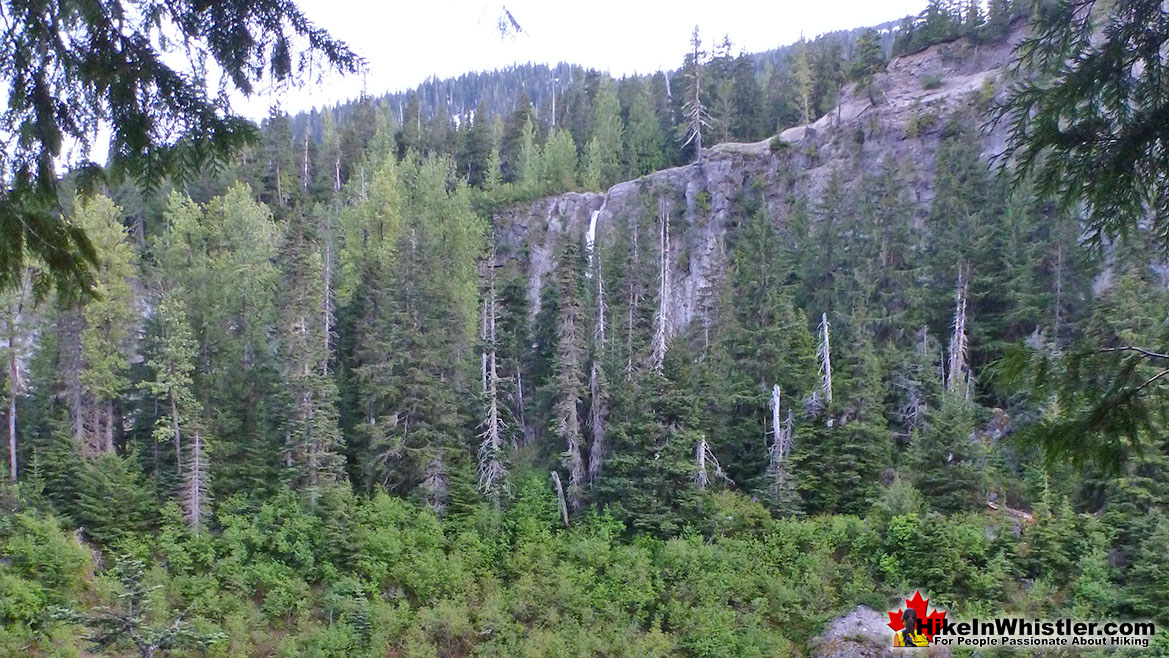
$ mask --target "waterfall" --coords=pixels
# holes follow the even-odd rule
[[[592,279],[595,257],[596,230],[599,219],[607,203],[607,193],[599,209],[592,211],[588,228],[585,238],[585,247],[588,259],[589,268],[586,272],[586,278]]]
[[[589,254],[590,262],[591,262],[595,241],[597,223],[601,210],[600,209],[592,211],[589,226],[586,236],[586,249]]]

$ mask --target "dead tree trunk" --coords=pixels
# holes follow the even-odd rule
[[[551,474],[557,496],[558,504],[563,524],[568,528],[569,522],[568,511],[563,486],[559,475],[556,471],[552,471]]]
[[[304,142],[302,165],[302,191],[307,195],[309,187],[310,177],[310,168],[308,148],[309,146],[309,137],[307,129],[306,131]]]
[[[627,357],[626,370],[627,375],[632,373],[634,353],[633,345],[634,325],[634,320],[639,299],[637,276],[629,276],[626,348]],[[639,221],[635,217],[629,219],[631,231],[631,243],[629,273],[637,273],[640,262]]]
[[[21,377],[19,363],[21,349],[20,324],[23,318],[25,296],[28,289],[28,275],[22,277],[18,287],[14,290],[7,309],[8,377],[8,411],[7,416],[8,432],[9,478],[15,483],[18,478],[17,449],[17,399],[21,389]]]
[[[427,464],[423,481],[420,486],[425,503],[437,516],[441,516],[445,510],[446,504],[446,498],[449,488],[446,468],[440,453],[436,453]]]
[[[695,445],[695,469],[694,480],[699,489],[704,489],[708,486],[710,481],[708,470],[712,466],[715,475],[729,484],[734,484],[721,468],[720,464],[710,448],[705,438],[701,438]]]
[[[605,306],[602,272],[598,261],[596,268],[597,290],[597,317],[594,332],[595,347],[590,375],[590,411],[589,424],[591,432],[591,440],[587,473],[589,484],[595,483],[599,477],[605,449],[605,420],[607,413],[608,393],[604,372],[601,368],[599,362],[604,352],[605,334],[604,310]]]
[[[19,384],[19,376],[15,352],[10,341],[9,373],[8,428],[8,439],[10,470],[10,479],[15,483],[18,477],[16,428],[17,412],[16,404]]]
[[[206,510],[209,503],[209,490],[207,457],[201,431],[197,429],[193,432],[191,444],[188,448],[190,455],[185,481],[183,501],[184,513],[188,524],[192,531],[196,533],[200,532],[205,524]]]
[[[819,371],[821,382],[821,388],[825,401],[825,405],[830,407],[832,402],[832,373],[830,339],[830,326],[825,313],[823,313],[820,325],[820,342],[818,347]]]
[[[324,349],[321,361],[321,376],[327,376],[329,364],[331,357],[331,341],[335,323],[334,297],[332,285],[333,267],[332,236],[330,227],[326,225],[324,233],[324,254],[322,271],[323,285],[322,303],[321,308],[323,324],[323,335]]]
[[[787,459],[791,448],[793,416],[789,408],[786,425],[781,424],[781,391],[779,385],[773,385],[770,403],[772,419],[772,440],[768,450],[768,462],[767,473],[769,481],[768,488],[768,495],[772,501],[778,503],[782,497],[786,483]]]
[[[183,471],[182,465],[181,442],[180,427],[175,392],[172,390],[169,394],[170,410],[172,427],[172,431],[174,436],[176,464],[176,473],[181,476]]]
[[[488,292],[484,305],[482,330],[484,343],[483,366],[484,393],[486,401],[486,416],[483,423],[484,430],[480,436],[481,442],[478,453],[479,461],[479,490],[490,498],[494,506],[498,509],[506,474],[502,441],[503,423],[499,412],[498,395],[498,380],[496,350],[496,322],[497,318],[495,286],[495,252],[493,235],[491,250],[487,264]]]
[[[655,332],[652,345],[651,363],[656,371],[661,372],[666,352],[669,329],[669,319],[667,307],[671,292],[670,279],[670,251],[669,218],[666,208],[666,202],[663,197],[659,202],[659,250],[660,254],[658,307]]]
[[[970,375],[968,367],[968,348],[966,328],[967,300],[967,285],[966,274],[964,270],[959,273],[956,295],[956,302],[954,318],[952,325],[953,331],[949,348],[949,362],[947,371],[946,386],[947,391],[952,393],[958,392],[960,387],[968,389],[963,392],[964,398],[969,396],[968,383]]]

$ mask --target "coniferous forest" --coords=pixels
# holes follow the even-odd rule
[[[1085,11],[1147,55],[1146,43],[1116,25],[1169,38],[1169,20],[1157,1],[931,0],[920,17],[813,38],[754,55],[696,31],[676,70],[620,78],[566,64],[477,73],[291,116],[278,110],[221,154],[196,139],[156,153],[137,171],[115,150],[104,177],[79,168],[58,178],[48,203],[15,161],[0,225],[29,231],[15,252],[5,238],[0,292],[5,476],[0,488],[0,656],[607,657],[885,656],[889,646],[831,632],[833,620],[871,608],[881,625],[917,589],[955,616],[1155,620],[1160,632],[1147,647],[1074,651],[1075,655],[1169,655],[1169,377],[1169,270],[1166,251],[1163,150],[1130,146],[1139,129],[1110,123],[1123,167],[1093,167],[1074,149],[1111,140],[1063,140],[1054,120],[1025,128],[1045,154],[1029,158],[1014,109],[1076,73],[1041,49],[1064,11]],[[1083,177],[1119,187],[1130,174],[1149,192],[1129,230],[1094,219],[1128,207],[1068,199]],[[87,264],[82,283],[35,240],[55,235],[27,208],[48,206]],[[1157,116],[1099,110],[1084,125]],[[46,30],[30,10],[5,2],[4,12]],[[1127,107],[1169,107],[1163,89]],[[347,52],[318,35],[313,45],[340,59]],[[1061,157],[1074,164],[1062,179],[1045,169]]]

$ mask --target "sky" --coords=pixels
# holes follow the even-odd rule
[[[347,43],[368,62],[365,75],[327,77],[322,83],[289,90],[267,90],[234,104],[236,111],[255,119],[263,118],[272,104],[292,113],[356,98],[364,91],[372,96],[412,88],[430,77],[453,77],[466,72],[491,70],[525,62],[552,64],[566,62],[606,71],[617,76],[679,67],[696,24],[706,45],[728,34],[736,51],[762,51],[830,31],[872,25],[921,12],[927,0],[754,0],[674,1],[600,0],[569,2],[554,0],[429,0],[402,2],[358,0],[301,0],[297,3],[310,19]],[[521,35],[502,37],[495,25],[505,4],[523,28]]]

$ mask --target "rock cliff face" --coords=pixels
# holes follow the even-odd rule
[[[604,251],[620,224],[658,212],[658,199],[666,198],[674,240],[671,251],[672,287],[666,306],[672,329],[678,332],[701,313],[702,292],[727,265],[724,238],[734,204],[747,200],[764,208],[777,226],[784,226],[796,204],[813,206],[833,176],[846,188],[866,173],[876,171],[890,158],[899,164],[909,186],[917,220],[923,220],[933,195],[934,160],[946,125],[952,120],[974,123],[982,133],[983,153],[989,159],[1003,148],[1004,131],[985,125],[984,111],[1009,77],[1010,50],[1021,35],[1021,25],[1004,44],[980,48],[964,40],[929,48],[923,52],[893,60],[869,90],[845,89],[837,109],[807,126],[789,128],[771,140],[750,144],[726,143],[706,150],[701,161],[614,185],[605,193],[570,193],[514,206],[495,217],[500,253],[525,272],[532,313],[538,311],[543,283],[555,264],[555,248],[562,238],[582,239],[596,213],[596,249]]]
[[[894,648],[892,631],[887,626],[888,616],[863,605],[831,622],[822,635],[813,640],[810,647],[812,658],[896,658],[900,656],[914,656],[918,658],[951,658],[953,652],[947,647],[934,646],[927,648],[916,649]]]

